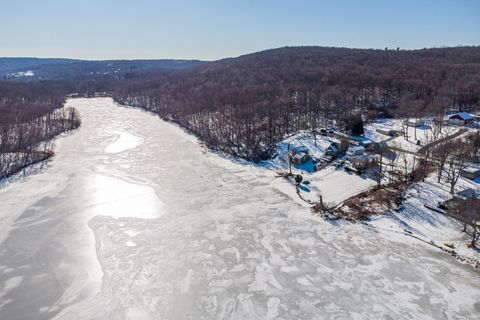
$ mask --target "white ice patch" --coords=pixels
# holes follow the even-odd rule
[[[146,219],[160,217],[163,213],[163,209],[164,205],[157,197],[154,190],[149,186],[130,183],[119,179],[103,175],[94,175],[91,183],[87,185],[87,192],[92,195],[91,204],[88,204],[88,210],[93,215],[105,215],[117,218],[126,217],[133,217]]]
[[[133,241],[129,240],[125,243],[126,246],[131,247],[135,247],[136,245]]]
[[[118,133],[118,137],[115,142],[112,143],[107,146],[104,151],[107,153],[119,153],[138,147],[144,143],[144,138],[131,133],[122,131]]]
[[[186,276],[183,281],[181,286],[180,293],[184,294],[188,292],[189,292],[191,284],[193,280],[194,271],[193,270],[189,270]]]
[[[0,297],[2,297],[10,291],[20,285],[23,279],[23,277],[21,276],[14,276],[5,281],[3,291],[0,292]]]
[[[271,299],[270,297],[267,303],[267,314],[266,318],[269,319],[275,319],[278,317],[279,313],[280,299],[277,297],[272,297]]]

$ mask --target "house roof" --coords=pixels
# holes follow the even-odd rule
[[[466,112],[460,112],[453,114],[448,117],[451,118],[455,116],[457,116],[463,119],[464,120],[469,120],[474,118],[475,117],[471,114]]]
[[[466,167],[462,169],[462,171],[472,173],[478,173],[476,172],[480,171],[480,168],[475,167],[471,166],[466,166]]]
[[[369,158],[365,155],[363,154],[361,155],[357,155],[352,157],[351,160],[353,161],[357,160],[358,161],[367,161],[368,159]]]
[[[360,151],[364,152],[365,150],[366,149],[362,146],[352,146],[347,150],[353,152]]]
[[[306,153],[308,152],[308,148],[302,145],[301,146],[297,146],[292,149],[294,150],[298,153],[304,152]]]
[[[457,192],[457,195],[464,198],[479,198],[479,193],[477,190],[470,188],[464,190],[463,191]]]
[[[299,153],[308,153],[308,148],[304,146],[295,146],[297,147],[293,147],[290,151],[290,152],[298,154]]]
[[[371,140],[364,140],[366,141],[361,141],[360,143],[365,146],[368,145],[375,143]]]
[[[294,159],[298,159],[299,160],[304,159],[302,158],[306,156],[306,154],[304,153],[298,153],[294,156],[293,157]]]

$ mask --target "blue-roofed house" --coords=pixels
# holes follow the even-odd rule
[[[473,122],[475,118],[473,115],[467,112],[459,112],[453,114],[448,117],[450,123],[454,125],[465,125]]]

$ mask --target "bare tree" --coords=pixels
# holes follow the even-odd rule
[[[466,153],[462,152],[462,153],[453,154],[447,157],[445,170],[446,178],[450,185],[450,193],[453,194],[455,193],[455,186],[457,183],[465,166],[465,164],[467,157]]]
[[[473,197],[466,199],[460,199],[455,202],[449,209],[449,213],[456,218],[460,220],[463,224],[463,231],[468,233],[468,227],[470,227],[471,233],[471,246],[475,248],[480,236],[480,199]]]

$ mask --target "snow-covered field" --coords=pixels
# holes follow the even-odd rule
[[[179,129],[137,109],[118,107],[109,99],[75,99],[67,102],[80,110],[83,122],[79,130],[57,141],[56,155],[47,168],[2,187],[0,193],[0,319],[340,319],[359,319],[408,318],[413,319],[478,318],[480,310],[480,284],[478,271],[427,245],[407,237],[392,237],[390,232],[361,225],[333,224],[316,217],[281,190],[289,184],[268,169],[235,163],[211,153],[203,153],[196,140]],[[331,192],[332,196],[349,190],[343,188]]]

